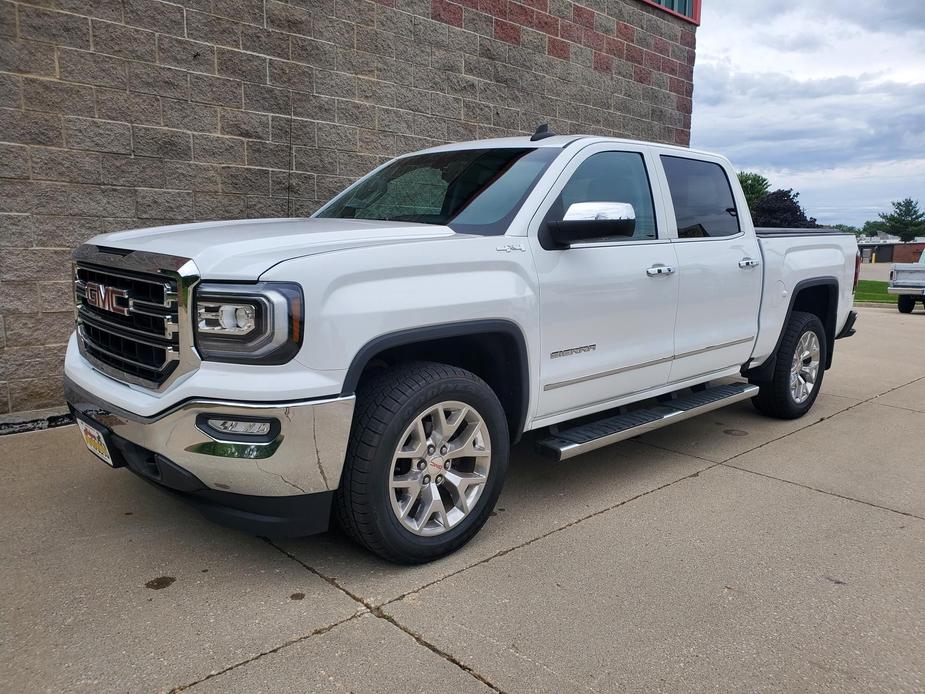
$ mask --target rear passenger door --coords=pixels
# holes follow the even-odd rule
[[[757,240],[749,225],[742,225],[730,178],[735,174],[721,158],[679,156],[673,152],[659,155],[670,196],[669,212],[673,212],[677,237],[671,241],[676,250],[679,272],[679,300],[675,331],[675,357],[669,376],[670,382],[680,382],[744,364],[750,357],[757,332],[763,273],[760,264],[761,255]]]

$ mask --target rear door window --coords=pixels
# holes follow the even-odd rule
[[[741,230],[731,185],[723,167],[713,162],[663,155],[661,159],[667,178],[678,227],[678,237],[682,239],[722,237],[738,234]]]

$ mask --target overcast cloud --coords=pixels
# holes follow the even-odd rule
[[[925,204],[925,0],[872,0],[854,3],[838,3],[827,0],[738,0],[734,3],[704,0],[702,27],[698,30],[692,138],[692,146],[717,151],[729,156],[738,169],[762,172],[777,187],[797,189],[809,214],[826,223],[860,224],[890,207],[890,201],[911,196]]]

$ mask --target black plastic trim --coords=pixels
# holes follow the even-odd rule
[[[377,337],[365,344],[354,357],[346,374],[341,393],[341,398],[354,395],[363,372],[373,357],[387,349],[440,339],[483,334],[502,333],[514,339],[519,353],[520,400],[519,423],[516,431],[511,431],[512,439],[516,442],[523,433],[525,425],[530,393],[529,364],[526,341],[520,327],[510,321],[502,319],[486,319],[418,327],[394,332]]]
[[[823,322],[827,335],[834,336],[838,309],[839,285],[837,278],[828,276],[799,281],[791,293],[787,312],[781,327],[781,331],[771,354],[765,362],[758,366],[744,370],[744,375],[756,380],[771,380],[776,364],[777,353],[784,336],[784,332],[789,321],[797,298],[803,290],[817,286],[823,286],[834,287],[834,306],[830,306],[829,314],[824,318]],[[834,339],[827,339],[826,370],[831,367],[834,350]]]
[[[834,338],[837,340],[853,336],[856,332],[854,326],[858,316],[857,312],[854,311],[850,311],[845,324],[839,334]]]

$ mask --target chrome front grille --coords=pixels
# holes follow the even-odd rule
[[[93,246],[82,246],[75,253],[75,291],[77,330],[81,352],[98,369],[119,380],[156,389],[161,389],[197,364],[198,358],[192,346],[187,310],[191,292],[198,278],[194,265],[188,259],[136,251],[121,251]]]

